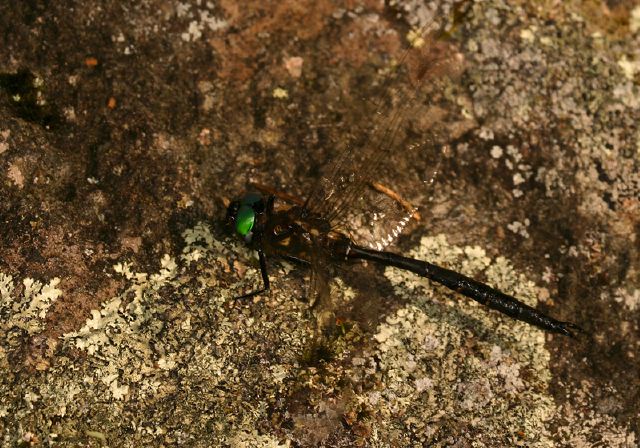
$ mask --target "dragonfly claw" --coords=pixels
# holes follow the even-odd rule
[[[270,288],[263,288],[263,289],[252,291],[248,293],[238,296],[235,297],[234,300],[240,300],[249,298],[262,294],[267,294],[270,292]]]

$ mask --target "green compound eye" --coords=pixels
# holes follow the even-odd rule
[[[244,237],[252,230],[255,220],[255,211],[251,207],[246,205],[242,205],[239,209],[237,213],[236,224],[235,228],[236,228],[237,233]]]

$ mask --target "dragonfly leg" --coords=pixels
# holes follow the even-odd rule
[[[267,203],[266,207],[267,211],[267,215],[269,216],[273,214],[274,208],[275,196],[273,195],[269,195],[267,199]]]
[[[237,297],[234,299],[244,299],[252,297],[259,295],[263,293],[268,293],[270,289],[270,285],[267,268],[265,255],[262,250],[258,250],[258,252],[260,267],[263,284],[263,288],[248,293]]]
[[[381,193],[384,194],[399,204],[417,221],[421,221],[421,216],[415,207],[405,199],[396,192],[390,188],[378,182],[372,182],[371,187]]]
[[[283,257],[282,258],[293,263],[305,266],[310,266],[311,263],[307,260],[291,255],[285,254],[284,254],[279,256]]]

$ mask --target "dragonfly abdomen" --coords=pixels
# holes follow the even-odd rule
[[[418,275],[425,277],[497,311],[545,330],[570,336],[575,336],[575,331],[581,331],[580,327],[572,323],[559,321],[529,306],[515,298],[489,286],[464,275],[428,262],[405,257],[394,253],[374,250],[355,245],[350,247],[347,258],[368,260],[410,271]]]

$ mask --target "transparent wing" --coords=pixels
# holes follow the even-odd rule
[[[331,326],[331,319],[334,317],[332,312],[333,308],[331,301],[330,286],[331,281],[334,275],[332,269],[329,255],[326,251],[326,246],[318,239],[322,236],[312,237],[314,249],[311,253],[311,276],[308,287],[307,297],[310,302],[311,308],[316,310],[316,336],[320,336],[323,329]]]
[[[415,191],[416,182],[422,187],[417,199],[423,201],[428,198],[439,167],[439,130],[437,124],[442,117],[441,109],[437,105],[448,75],[456,74],[462,66],[461,57],[453,46],[436,38],[435,19],[429,19],[422,27],[415,40],[423,39],[423,46],[406,50],[396,65],[392,67],[379,86],[380,94],[364,104],[374,109],[367,124],[358,127],[354,135],[365,136],[353,142],[326,166],[303,207],[311,213],[328,221],[332,228],[347,233],[354,242],[380,250],[394,241],[414,215],[415,207],[408,205],[397,197],[374,187],[377,182],[402,194],[399,188],[411,185]],[[311,257],[311,278],[307,297],[314,303],[319,331],[325,328],[333,316],[329,285],[333,275],[329,254],[325,253],[321,234],[314,242],[316,249]]]
[[[378,108],[373,115],[365,138],[358,142],[354,142],[340,155],[329,164],[305,204],[308,210],[328,220],[334,228],[347,233],[358,243],[380,249],[393,241],[410,220],[414,210],[408,209],[400,202],[372,188],[373,183],[385,183],[385,179],[397,180],[403,176],[402,168],[414,157],[430,158],[433,164],[420,175],[425,188],[424,195],[428,196],[427,190],[433,182],[438,165],[437,133],[438,107],[431,107],[439,98],[446,81],[446,75],[455,73],[461,67],[461,58],[452,46],[430,35],[423,38],[425,42],[422,47],[410,49],[405,52],[392,76],[383,83],[385,89],[381,99],[375,103]],[[393,90],[387,87],[393,83]]]
[[[409,202],[395,191],[390,189],[391,183],[384,183],[385,176],[380,176],[377,182],[371,179],[360,196],[349,208],[344,214],[341,221],[348,224],[340,224],[345,227],[343,231],[357,244],[378,250],[382,250],[395,241],[412,219],[418,216],[418,207]],[[434,168],[430,170],[425,180],[421,181],[420,194],[425,199],[419,199],[415,203],[425,203],[431,193],[432,186],[438,173],[439,161],[432,164]]]

